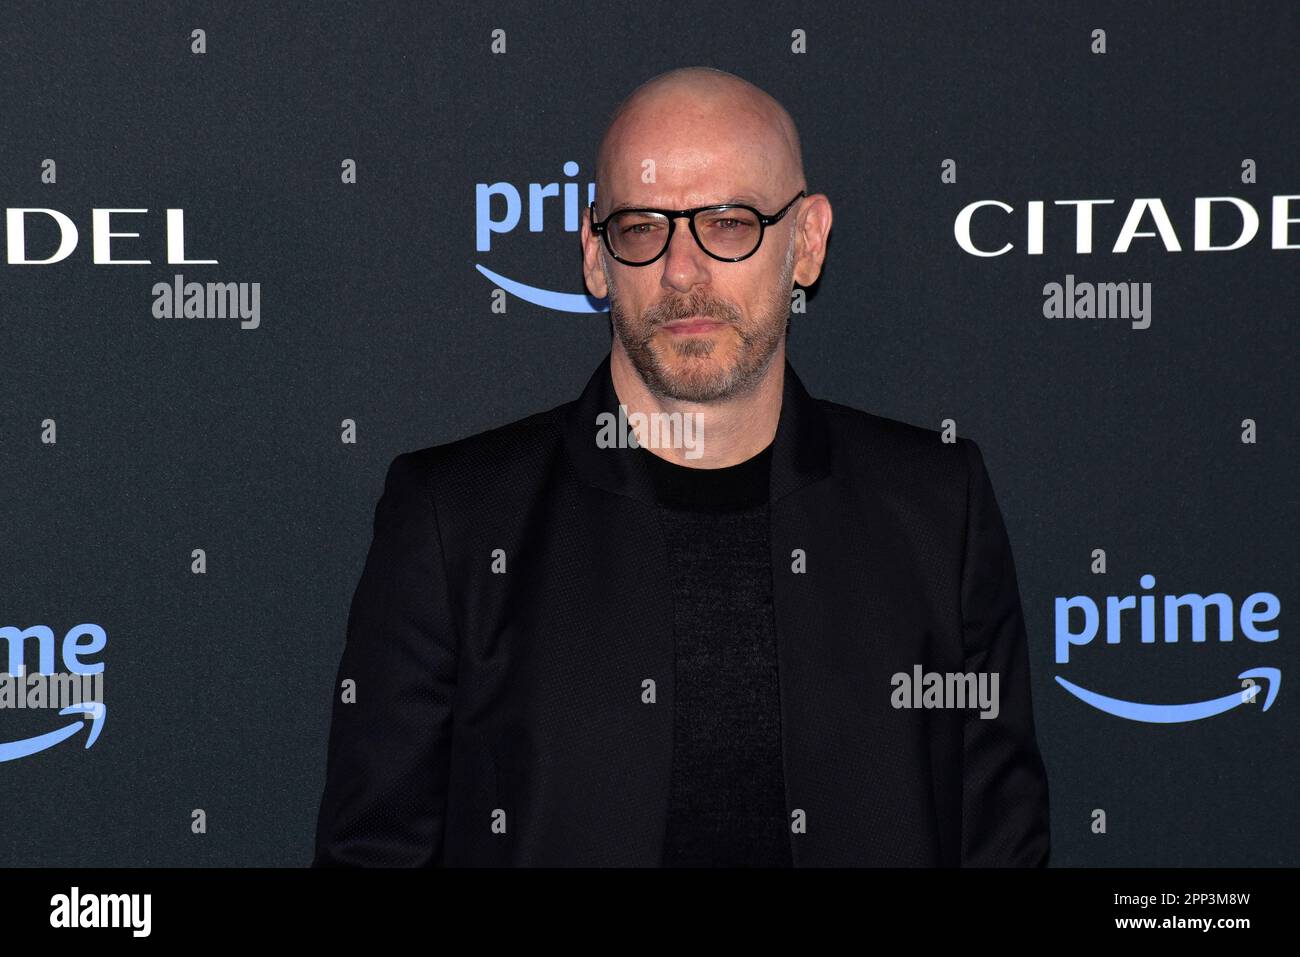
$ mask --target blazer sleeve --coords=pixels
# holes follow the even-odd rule
[[[1015,566],[1008,537],[979,446],[974,441],[963,438],[968,466],[967,524],[961,583],[964,671],[998,674],[999,711],[995,718],[981,718],[978,709],[969,710],[964,721],[962,796],[962,867],[1045,867],[1050,853],[1047,778],[1036,740],[1031,700],[1028,649]]]
[[[313,867],[370,866],[407,867],[440,866],[450,757],[457,652],[435,504],[412,452],[398,455],[389,466],[382,495],[375,509],[372,541],[351,604],[344,647],[335,684],[324,791],[319,809]],[[342,687],[347,680],[355,683],[355,703],[345,701]]]

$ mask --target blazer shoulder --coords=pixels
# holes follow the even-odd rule
[[[573,402],[566,402],[544,411],[465,437],[400,453],[396,457],[403,467],[412,470],[437,497],[490,499],[496,494],[514,496],[533,478],[540,479],[562,446],[564,415]]]
[[[855,470],[868,469],[877,474],[891,475],[906,481],[922,478],[932,480],[937,479],[963,483],[968,479],[972,453],[978,454],[978,447],[972,439],[959,435],[954,442],[945,442],[940,430],[869,412],[829,400],[818,399],[831,429],[836,451],[844,456],[849,466]]]

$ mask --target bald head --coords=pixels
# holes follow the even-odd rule
[[[708,67],[683,67],[658,75],[639,86],[615,109],[600,144],[596,164],[597,209],[605,215],[613,203],[638,202],[647,194],[695,192],[679,201],[693,206],[722,201],[732,197],[703,194],[726,181],[734,184],[734,191],[764,197],[763,211],[770,212],[806,186],[798,132],[788,112],[770,95],[738,76]],[[654,182],[646,183],[647,161],[653,161]]]

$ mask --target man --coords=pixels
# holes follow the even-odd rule
[[[610,300],[613,348],[576,401],[468,439],[396,456],[375,514],[374,537],[352,605],[332,722],[314,865],[1041,866],[1048,858],[1047,787],[1031,714],[1027,648],[1012,553],[978,446],[809,396],[784,357],[792,288],[818,279],[833,215],[825,195],[807,195],[796,126],[773,98],[729,73],[695,67],[666,73],[639,88],[616,112],[599,149],[596,202],[581,230],[587,287]],[[902,685],[927,674],[967,676],[998,699],[982,710]]]

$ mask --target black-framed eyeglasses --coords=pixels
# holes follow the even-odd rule
[[[592,232],[602,236],[606,247],[615,260],[629,266],[649,265],[661,257],[667,249],[678,218],[687,217],[690,230],[700,248],[712,258],[726,262],[739,262],[752,256],[760,246],[765,228],[779,222],[795,202],[807,194],[802,190],[777,213],[767,217],[752,206],[741,204],[719,204],[675,211],[650,208],[630,208],[617,210],[598,223],[595,218],[595,202],[589,208]]]

